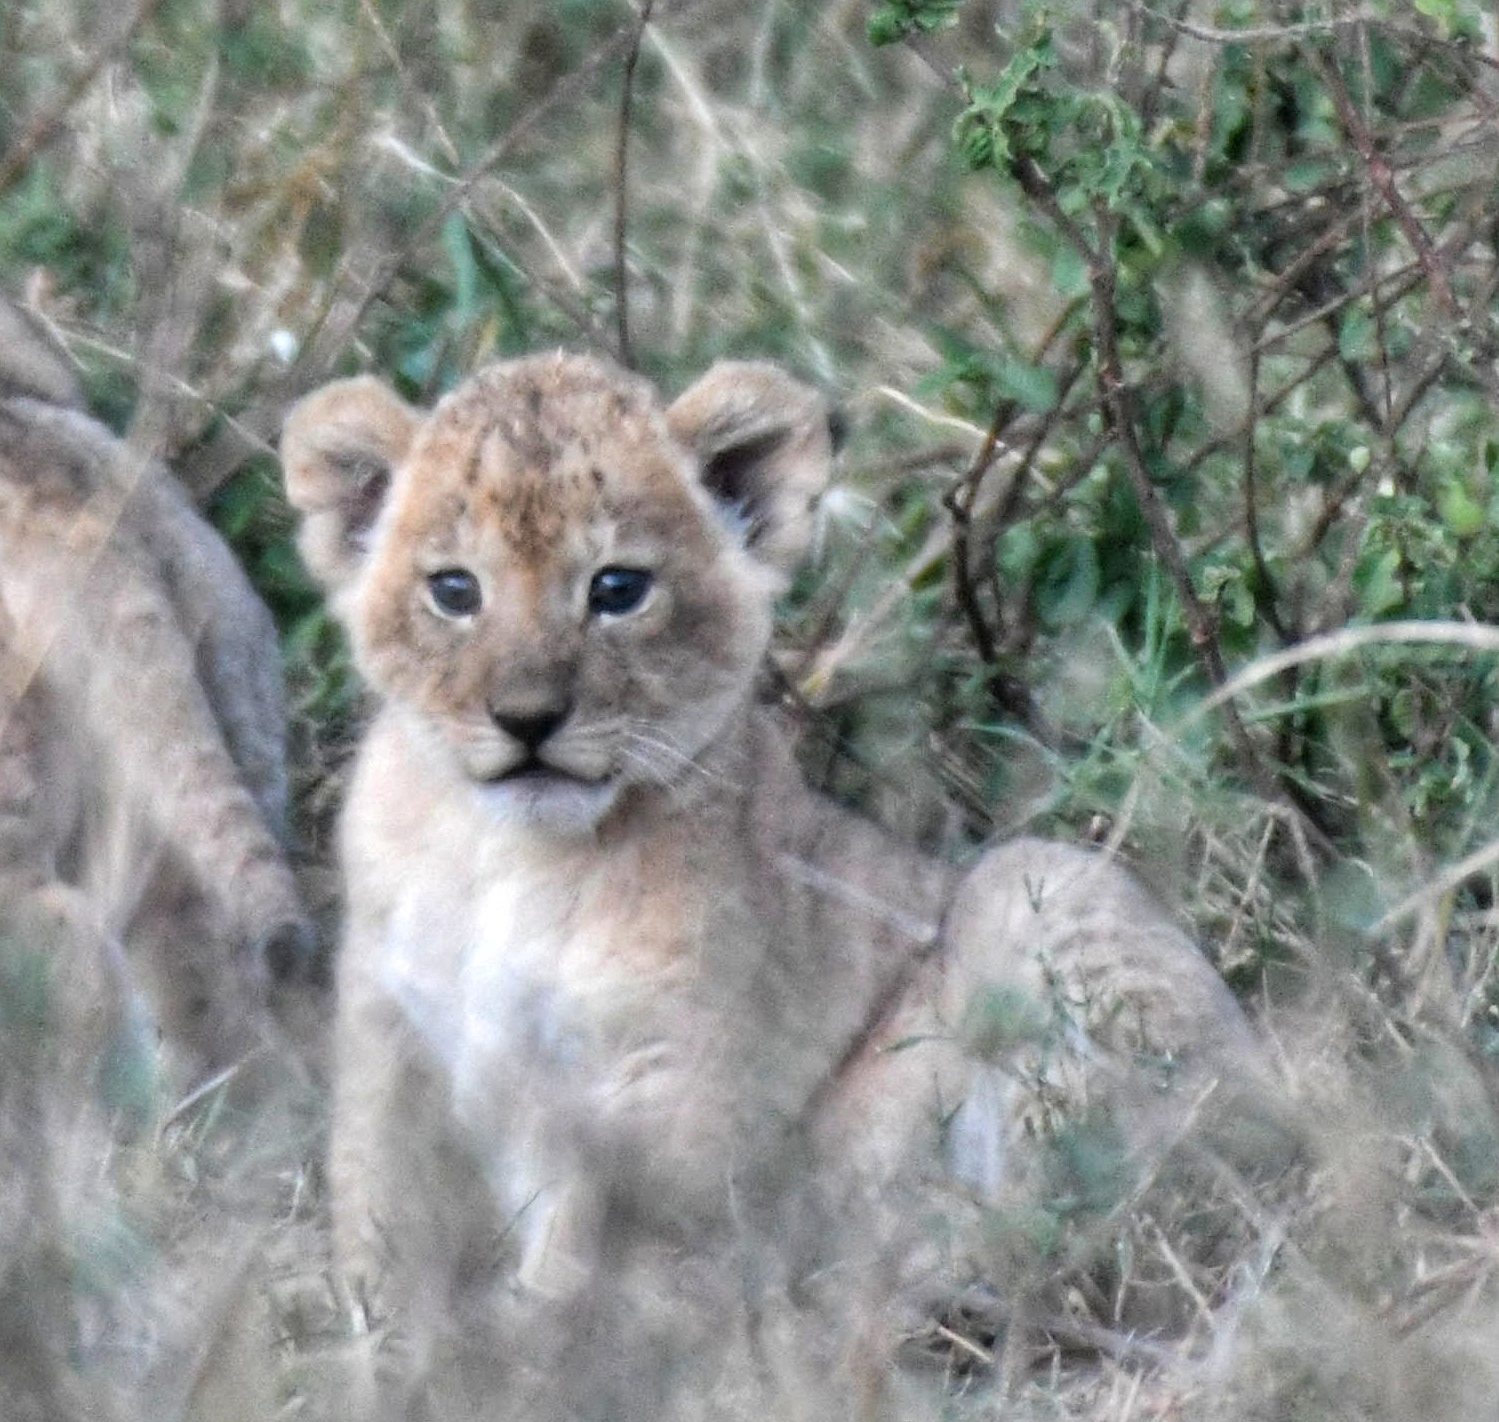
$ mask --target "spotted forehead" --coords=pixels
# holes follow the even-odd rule
[[[583,357],[557,356],[524,361],[481,372],[440,403],[416,438],[409,460],[412,485],[423,488],[422,502],[435,513],[437,504],[446,506],[439,518],[477,518],[496,530],[520,557],[538,557],[557,545],[569,526],[598,512],[617,513],[641,501],[689,503],[684,476],[686,456],[673,439],[655,395],[648,385]]]

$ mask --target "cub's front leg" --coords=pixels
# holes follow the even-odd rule
[[[595,1279],[601,1258],[607,1194],[602,1175],[580,1137],[576,1111],[545,1073],[505,1070],[486,1073],[482,1080],[465,1082],[460,1070],[454,1102],[455,1123],[471,1146],[480,1181],[476,1187],[507,1243],[501,1281],[523,1305],[567,1305],[584,1296]]]
[[[466,1250],[487,1222],[475,1216],[485,1188],[471,1156],[454,1130],[449,1075],[388,973],[388,919],[355,907],[341,951],[334,1039],[334,1101],[328,1168],[336,1264],[353,1295],[395,1339],[401,1388],[415,1388],[430,1369],[444,1322],[452,1312]]]

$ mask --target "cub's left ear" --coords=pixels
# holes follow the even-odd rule
[[[280,451],[289,503],[303,516],[297,542],[308,569],[332,593],[355,581],[368,555],[371,531],[388,495],[393,474],[406,455],[421,417],[378,380],[362,376],[334,382],[308,395],[290,411],[283,426]]]
[[[719,362],[668,408],[667,419],[674,434],[696,457],[702,484],[744,524],[747,547],[763,561],[789,576],[806,556],[812,541],[814,508],[830,479],[834,445],[833,425],[827,405],[820,395],[767,363]]]

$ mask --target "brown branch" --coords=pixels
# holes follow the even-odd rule
[[[1176,53],[1180,30],[1171,27],[1168,33],[1168,39],[1161,45],[1151,82],[1140,99],[1139,108],[1147,130],[1153,129],[1159,109],[1159,102],[1168,85],[1170,68]],[[1178,21],[1182,19],[1190,6],[1191,0],[1178,0],[1178,12],[1174,19]],[[1143,17],[1147,17],[1143,6],[1136,12]]]
[[[1020,459],[1013,476],[994,514],[996,530],[1003,531],[1013,519],[1024,491],[1026,477],[1041,449],[1064,412],[1065,403],[1086,368],[1086,360],[1072,363],[1058,386],[1057,400],[1053,407],[1042,416]],[[1072,316],[1077,303],[1070,300],[1045,335],[1032,362],[1038,365]]]
[[[625,367],[633,367],[628,318],[628,268],[626,251],[628,216],[628,142],[635,73],[645,29],[650,21],[654,0],[644,0],[625,58],[622,82],[614,165],[615,206],[613,239],[616,329],[618,358]]]
[[[1092,300],[1095,350],[1106,417],[1123,454],[1127,474],[1150,533],[1152,546],[1176,589],[1192,646],[1212,687],[1222,687],[1227,679],[1218,638],[1216,616],[1197,594],[1183,549],[1151,480],[1140,445],[1131,392],[1125,380],[1114,321],[1115,301],[1111,213],[1100,203],[1093,208],[1099,236],[1096,248],[1075,221],[1062,210],[1047,178],[1032,159],[1022,158],[1011,169],[1023,190],[1040,207],[1087,264]],[[1242,767],[1256,791],[1268,800],[1294,809],[1308,830],[1322,837],[1318,828],[1288,794],[1278,777],[1266,767],[1232,701],[1226,701],[1220,708]]]
[[[1028,157],[1015,165],[1015,173],[1027,195],[1037,202],[1087,264],[1093,308],[1093,332],[1105,413],[1124,454],[1126,470],[1151,533],[1152,544],[1177,589],[1191,641],[1214,688],[1226,681],[1213,615],[1197,595],[1183,551],[1151,481],[1138,440],[1131,395],[1125,382],[1114,321],[1115,299],[1114,269],[1111,261],[1112,219],[1101,203],[1094,208],[1100,238],[1096,248],[1060,206],[1045,175]],[[1247,735],[1231,706],[1226,709],[1248,746]]]
[[[1000,435],[1016,417],[1019,408],[1013,399],[999,403],[980,448],[965,474],[952,486],[942,500],[953,521],[954,590],[958,605],[969,625],[983,663],[992,668],[1000,653],[1000,635],[985,619],[971,565],[972,516],[981,485],[1002,451]],[[1059,416],[1066,396],[1081,374],[1081,366],[1074,366],[1059,389],[1056,405],[1045,415],[1023,454],[997,513],[995,526],[1002,531],[1013,516],[1023,490],[1025,476]],[[1069,303],[1044,334],[1031,360],[1039,365],[1073,314],[1074,305]]]
[[[1387,305],[1394,305],[1418,289],[1427,278],[1418,261],[1412,261],[1392,271],[1382,273],[1372,272],[1356,285],[1346,288],[1320,306],[1288,322],[1271,333],[1261,336],[1255,344],[1257,349],[1263,352],[1285,343],[1309,327],[1323,323],[1328,318],[1365,296],[1373,297],[1375,291],[1380,290]]]
[[[35,116],[25,130],[0,160],[0,194],[7,192],[23,175],[37,154],[63,130],[73,107],[93,83],[101,71],[119,58],[141,27],[158,7],[160,0],[137,0],[137,4],[112,39],[103,44],[81,71],[73,77],[52,107]]]
[[[1291,259],[1253,299],[1243,318],[1246,327],[1260,328],[1263,340],[1263,329],[1283,301],[1291,294],[1303,290],[1301,278],[1307,269],[1340,248],[1359,219],[1363,203],[1358,208],[1329,222],[1321,233]]]
[[[1372,133],[1359,113],[1336,65],[1314,48],[1307,47],[1304,51],[1310,63],[1320,76],[1336,108],[1341,126],[1357,152],[1370,180],[1381,195],[1413,250],[1442,311],[1452,322],[1461,322],[1462,313],[1449,284],[1445,267],[1430,237],[1398,188],[1393,169],[1379,149]]]
[[[1124,456],[1126,472],[1150,532],[1152,545],[1175,587],[1194,651],[1211,685],[1216,689],[1227,683],[1215,612],[1198,596],[1183,549],[1147,469],[1139,438],[1131,391],[1124,376],[1114,320],[1115,304],[1114,268],[1111,260],[1112,219],[1102,204],[1094,206],[1100,241],[1089,261],[1090,285],[1093,297],[1095,346],[1108,420]],[[1266,767],[1232,701],[1225,701],[1221,709],[1240,764],[1258,793],[1276,803],[1289,803],[1278,777]]]
[[[972,511],[979,485],[1001,451],[1000,434],[1016,414],[1014,402],[1005,401],[997,408],[982,444],[969,470],[944,497],[944,505],[953,519],[952,546],[955,596],[973,637],[981,660],[987,668],[993,668],[998,659],[998,635],[986,620],[972,575],[970,538]]]
[[[999,634],[989,626],[983,612],[971,566],[971,537],[972,515],[981,484],[1001,452],[1000,434],[1014,419],[1018,406],[1012,399],[999,403],[981,446],[970,467],[944,497],[943,504],[953,520],[954,587],[956,600],[969,626],[983,663],[992,670],[999,656]],[[1019,496],[1019,486],[1038,446],[1056,417],[1063,396],[1059,394],[1058,407],[1052,411],[1034,441],[1007,494],[1004,507],[1010,512]],[[1070,317],[1073,308],[1070,302],[1052,323],[1039,344],[1033,360],[1041,362]],[[1075,370],[1068,380],[1068,389],[1078,376]]]

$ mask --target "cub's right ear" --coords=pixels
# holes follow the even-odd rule
[[[302,517],[298,544],[307,567],[330,591],[340,589],[356,575],[368,548],[370,531],[384,503],[394,469],[404,460],[421,417],[375,377],[364,376],[335,382],[307,396],[292,409],[284,422],[280,450],[288,499]]]

